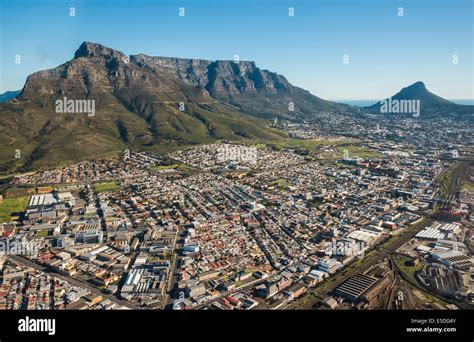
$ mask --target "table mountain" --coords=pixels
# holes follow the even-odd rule
[[[75,160],[109,155],[128,147],[136,149],[163,149],[185,144],[194,144],[222,139],[273,139],[283,137],[282,133],[268,127],[266,119],[281,116],[293,118],[305,117],[322,111],[345,112],[351,107],[323,100],[298,87],[293,86],[281,75],[257,67],[254,62],[213,61],[138,55],[127,56],[121,52],[95,43],[85,42],[76,51],[73,59],[53,69],[33,73],[28,77],[20,95],[8,102],[0,104],[0,119],[1,171],[47,167]],[[57,113],[57,100],[65,102],[95,100],[95,113],[93,117],[73,111],[68,113]],[[289,110],[291,101],[294,110]]]

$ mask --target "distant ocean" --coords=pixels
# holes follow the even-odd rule
[[[335,102],[346,104],[353,106],[360,107],[365,107],[370,106],[380,101],[378,100],[335,100]],[[450,99],[452,102],[463,105],[474,105],[474,99]]]
[[[467,105],[474,105],[474,99],[453,99],[449,100],[451,101],[458,104]]]
[[[360,107],[365,107],[370,106],[374,104],[380,100],[335,100],[335,102],[346,104],[353,106]]]

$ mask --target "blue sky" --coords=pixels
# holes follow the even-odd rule
[[[79,45],[86,40],[103,44],[130,54],[144,53],[151,55],[211,59],[233,59],[236,53],[243,60],[254,60],[260,68],[274,71],[286,76],[290,82],[326,99],[379,99],[392,95],[403,87],[420,80],[425,82],[429,90],[443,97],[452,99],[473,98],[473,9],[472,0],[276,0],[196,0],[192,1],[172,0],[0,0],[0,92],[22,88],[28,75],[35,71],[52,68],[71,59]],[[453,53],[459,55],[459,64],[452,64]],[[68,16],[70,6],[75,6],[75,17]],[[178,11],[180,7],[185,7],[185,17],[179,17]],[[294,17],[288,16],[288,7],[294,7]],[[397,13],[399,7],[403,7],[404,17],[399,17]],[[21,64],[15,64],[16,54],[21,55]],[[342,63],[345,54],[349,55],[349,64]]]

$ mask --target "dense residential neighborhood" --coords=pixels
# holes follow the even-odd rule
[[[114,159],[92,160],[16,176],[12,183],[28,197],[24,209],[15,220],[1,224],[2,248],[2,283],[0,305],[1,309],[102,309],[112,308],[219,309],[274,309],[297,308],[339,309],[360,308],[461,308],[474,302],[472,251],[473,201],[472,182],[474,168],[467,161],[472,155],[473,132],[460,125],[448,130],[434,130],[432,126],[423,127],[409,119],[399,125],[382,121],[371,127],[364,127],[355,121],[343,124],[337,121],[323,134],[319,128],[329,124],[297,123],[275,120],[271,123],[291,135],[286,144],[226,142],[195,146],[165,154],[139,153],[127,150]],[[452,182],[460,186],[458,191],[449,191]]]

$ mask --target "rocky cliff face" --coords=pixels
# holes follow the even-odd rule
[[[211,62],[206,60],[174,58],[170,57],[152,57],[142,54],[130,56],[130,61],[140,67],[152,71],[159,73],[171,75],[181,82],[186,84],[205,88],[208,81],[208,67]]]
[[[70,97],[87,97],[97,95],[114,95],[115,90],[126,89],[132,91],[142,89],[152,89],[163,94],[175,94],[176,84],[168,77],[163,77],[135,63],[130,63],[128,56],[118,51],[96,44],[85,42],[77,49],[74,59],[53,69],[37,72],[29,76],[23,89],[20,99],[33,99],[39,95],[49,95],[50,97],[66,95]],[[177,98],[183,94],[176,94]]]
[[[237,98],[241,95],[260,94],[276,94],[280,92],[291,93],[293,87],[284,77],[275,73],[259,69],[254,62],[243,61],[238,63],[231,61],[210,61],[206,60],[163,57],[152,57],[141,54],[128,57],[121,52],[98,44],[84,42],[75,53],[74,59],[54,69],[38,72],[29,76],[22,93],[24,98],[38,95],[87,94],[96,92],[106,93],[117,89],[136,86],[143,88],[153,88],[161,92],[172,93],[171,89],[177,88],[181,85],[201,88],[203,96],[207,95],[222,100],[228,100]],[[178,91],[174,91],[175,95],[187,98]]]
[[[242,61],[237,63],[233,61],[215,61],[161,57],[152,57],[144,55],[130,56],[131,62],[155,72],[169,75],[186,84],[204,88],[213,97],[226,100],[236,97],[243,94],[252,94],[260,92],[266,92],[274,94],[282,90],[291,91],[291,86],[287,80],[281,75],[257,68],[254,62]]]
[[[259,69],[254,62],[213,61],[163,57],[152,57],[141,54],[128,56],[121,52],[98,44],[84,42],[75,53],[73,59],[55,68],[34,73],[28,77],[20,95],[13,101],[0,104],[0,147],[5,151],[0,169],[28,168],[105,154],[127,148],[142,149],[160,148],[164,145],[193,144],[223,139],[233,140],[246,139],[268,139],[281,138],[283,134],[268,127],[268,121],[260,120],[282,116],[295,118],[316,114],[320,111],[344,111],[348,107],[317,98],[304,90],[293,86],[282,76],[272,72]],[[62,98],[95,101],[95,116],[65,114],[55,112],[55,101]],[[16,148],[22,149],[22,159],[12,159]]]
[[[123,61],[127,61],[127,56],[121,52],[113,49],[99,44],[88,42],[83,42],[80,46],[76,51],[74,55],[74,58],[86,57],[91,58],[97,58],[101,60],[105,60],[109,61],[113,59],[119,59]]]

